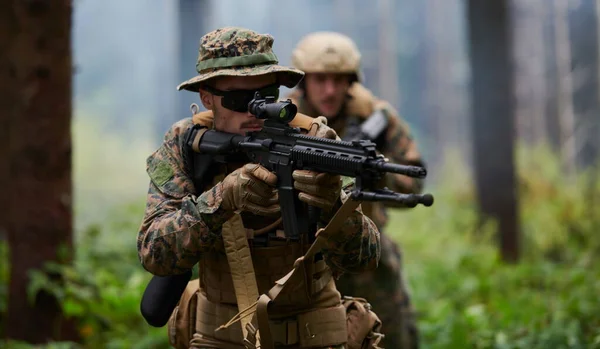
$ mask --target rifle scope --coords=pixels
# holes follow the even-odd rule
[[[277,102],[273,96],[262,97],[259,92],[256,92],[253,100],[249,102],[248,108],[249,112],[259,119],[265,119],[285,123],[289,123],[295,116],[297,112],[297,106],[292,103],[291,99]]]

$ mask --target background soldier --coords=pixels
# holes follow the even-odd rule
[[[347,36],[333,32],[318,32],[307,35],[299,42],[293,52],[292,61],[293,66],[305,72],[305,78],[289,96],[299,108],[299,112],[312,116],[327,116],[328,125],[334,129],[342,139],[370,139],[377,144],[377,149],[394,163],[423,166],[422,160],[406,124],[390,104],[377,98],[361,84],[362,78],[360,68],[361,55],[354,42]],[[418,335],[415,318],[407,288],[401,273],[401,254],[397,245],[386,235],[381,233],[381,259],[377,270],[355,274],[345,274],[336,282],[342,295],[353,295],[366,298],[373,306],[383,323],[382,331],[385,336],[383,343],[385,348],[418,348]],[[405,176],[388,174],[385,185],[392,190],[405,193],[418,193],[422,191],[423,181]],[[386,210],[382,203],[363,204],[363,212],[373,219],[382,233],[387,222]],[[369,119],[370,126],[361,129],[361,125]]]

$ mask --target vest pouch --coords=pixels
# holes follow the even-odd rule
[[[342,304],[346,311],[348,340],[347,343],[347,349],[382,349],[378,345],[385,335],[380,333],[382,323],[376,314],[371,310],[371,306],[364,298],[352,297],[343,297]]]
[[[199,287],[198,278],[189,282],[171,316],[168,322],[168,336],[170,344],[177,349],[185,349],[189,348],[190,342],[195,332],[197,305]]]
[[[213,302],[207,299],[205,295],[200,292],[198,296],[197,309],[197,316],[195,324],[196,333],[208,338],[219,342],[219,348],[224,347],[238,346],[242,345],[244,337],[240,322],[236,322],[225,328],[217,330],[220,326],[225,324],[230,320],[235,317],[238,312],[238,306]],[[211,347],[208,343],[204,343],[199,347]]]
[[[299,314],[297,318],[298,326],[298,335],[301,348],[326,347],[339,345],[347,342],[348,335],[346,321],[346,310],[343,304],[335,307],[321,308],[305,313]]]

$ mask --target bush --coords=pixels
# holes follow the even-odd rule
[[[501,263],[494,236],[496,229],[493,221],[479,227],[476,208],[473,203],[473,189],[467,173],[455,173],[461,166],[449,167],[446,171],[448,180],[436,193],[436,204],[430,208],[418,208],[410,212],[393,212],[389,231],[401,242],[404,253],[404,264],[412,290],[412,296],[420,316],[419,323],[425,348],[600,348],[600,308],[597,300],[600,293],[600,238],[597,234],[600,220],[589,203],[590,198],[600,197],[600,178],[590,182],[590,174],[583,174],[569,180],[560,174],[560,164],[545,148],[526,151],[521,149],[519,155],[519,183],[522,242],[522,261],[514,266]],[[588,200],[581,200],[582,193],[586,193]],[[456,164],[458,159],[452,157],[450,163]]]
[[[166,328],[156,329],[146,324],[139,311],[141,296],[152,275],[143,270],[137,258],[136,245],[136,235],[143,213],[143,201],[136,204],[123,207],[111,214],[112,219],[101,226],[93,225],[78,234],[76,256],[71,266],[57,263],[47,263],[45,270],[31,271],[31,281],[28,294],[32,299],[38,291],[43,289],[52,293],[60,300],[65,315],[78,318],[79,332],[84,340],[84,348],[169,348]],[[65,285],[59,285],[48,278],[47,272],[62,274]],[[49,348],[63,348],[80,347],[66,343],[53,343]],[[10,346],[17,345],[14,341]]]

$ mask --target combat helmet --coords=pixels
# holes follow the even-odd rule
[[[356,45],[352,39],[345,35],[337,32],[323,31],[309,34],[302,39],[297,45],[292,54],[292,66],[307,73],[344,73],[351,74],[354,81],[362,82],[364,80],[360,69],[361,55]]]

